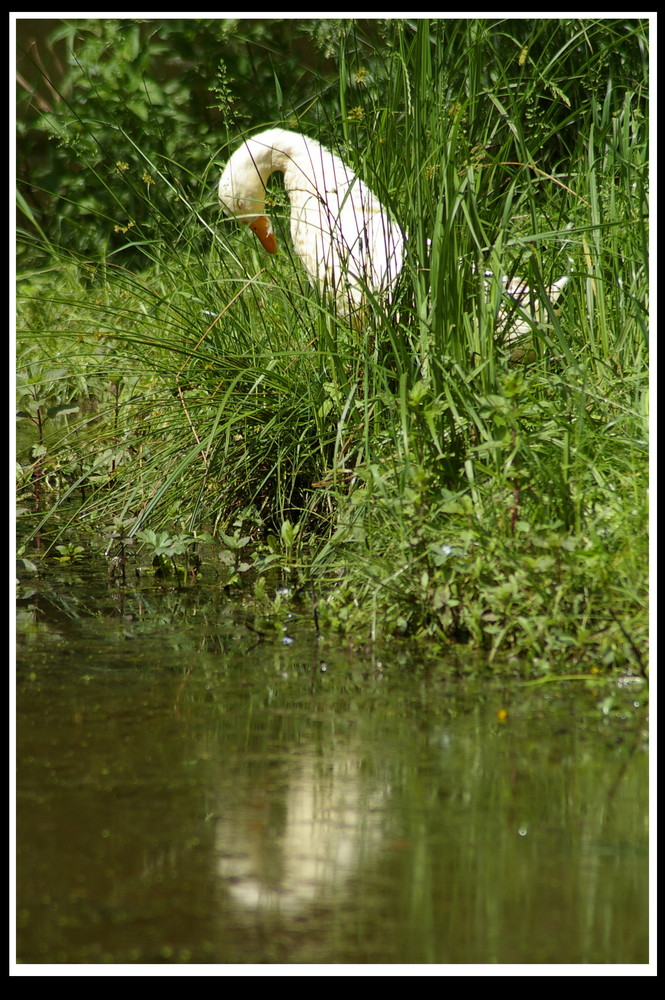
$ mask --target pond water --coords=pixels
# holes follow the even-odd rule
[[[328,965],[332,966],[645,965],[649,960],[648,766],[644,682],[526,684],[512,671],[493,672],[464,652],[423,662],[397,645],[373,652],[319,639],[307,619],[293,620],[288,635],[260,636],[249,628],[251,613],[220,595],[214,606],[192,592],[131,591],[70,571],[56,599],[37,584],[23,592],[17,627],[16,736],[16,961],[30,965]]]

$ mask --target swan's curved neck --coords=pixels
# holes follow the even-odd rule
[[[280,171],[284,176],[284,186],[288,194],[296,189],[316,190],[316,156],[318,144],[303,137],[283,132],[275,132],[258,141],[250,141],[249,150],[260,176],[264,189],[271,174]]]

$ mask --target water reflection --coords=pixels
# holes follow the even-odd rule
[[[17,832],[18,954],[22,962],[124,963],[634,963],[648,959],[647,761],[641,729],[643,692],[638,685],[601,690],[583,684],[534,689],[451,668],[447,659],[425,671],[418,662],[389,661],[381,671],[360,656],[326,650],[330,670],[321,674],[316,639],[299,633],[290,648],[267,642],[249,652],[246,630],[196,630],[197,615],[175,629],[137,617],[108,623],[82,614],[68,631],[65,617],[31,623],[20,643],[17,691]]]
[[[306,751],[289,760],[288,768],[281,768],[279,779],[257,785],[250,771],[244,774],[235,789],[234,799],[220,803],[220,814],[215,823],[215,845],[218,858],[217,867],[233,899],[247,909],[294,915],[313,905],[331,904],[349,889],[349,882],[369,863],[375,861],[384,836],[384,810],[390,787],[376,787],[363,771],[361,758],[345,748],[328,754],[325,760]]]

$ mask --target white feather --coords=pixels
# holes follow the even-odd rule
[[[339,315],[361,322],[362,308],[368,294],[389,295],[403,264],[404,242],[402,232],[373,193],[342,160],[315,140],[285,129],[271,129],[245,140],[229,159],[219,182],[218,194],[224,210],[250,227],[269,253],[277,252],[277,242],[270,220],[265,213],[266,187],[271,173],[278,171],[284,174],[284,186],[290,201],[290,224],[293,243],[313,285],[333,298]],[[504,279],[502,283],[505,295],[514,301],[499,309],[498,326],[504,333],[504,343],[510,343],[532,330],[532,325],[518,310],[531,315],[535,323],[547,321],[547,313],[521,278]],[[547,288],[549,300],[556,302],[568,280],[567,275]],[[492,272],[486,272],[488,297],[491,289]]]
[[[293,244],[313,284],[334,299],[339,316],[353,317],[361,308],[369,293],[383,295],[390,291],[403,264],[403,236],[373,193],[342,160],[314,140],[288,130],[272,129],[248,139],[233,153],[224,170],[219,185],[219,198],[226,212],[249,225],[269,252],[275,252],[277,244],[270,221],[265,213],[266,185],[273,171],[283,172],[285,189],[290,199],[290,222]]]
[[[509,279],[504,275],[501,280],[505,296],[513,301],[499,308],[497,320],[498,328],[504,332],[503,345],[510,345],[523,336],[532,333],[533,326],[548,322],[547,308],[543,306],[539,300],[535,298],[532,290],[522,278],[516,277]],[[546,288],[548,300],[552,306],[556,304],[569,280],[570,275],[565,275]],[[486,290],[489,298],[493,275],[489,270],[484,273]],[[525,316],[531,316],[532,323]]]

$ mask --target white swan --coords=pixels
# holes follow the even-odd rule
[[[312,283],[334,299],[338,315],[356,319],[368,294],[384,295],[390,291],[403,264],[403,236],[373,193],[342,160],[313,139],[284,129],[271,129],[246,140],[233,154],[226,165],[219,184],[218,194],[224,210],[250,227],[268,252],[275,253],[278,244],[271,223],[265,212],[266,184],[273,171],[282,171],[291,207],[291,233],[294,245]]]
[[[334,299],[338,315],[350,318],[355,325],[362,321],[362,307],[368,294],[384,295],[390,292],[402,267],[404,246],[403,234],[374,194],[343,161],[315,140],[285,129],[271,129],[245,140],[229,159],[219,181],[218,195],[225,211],[249,226],[269,253],[276,253],[277,242],[270,220],[265,213],[266,187],[270,175],[277,170],[282,172],[291,207],[291,233],[294,245],[312,283]],[[506,279],[502,279],[504,294],[537,323],[547,319],[547,310],[535,299],[531,290],[521,278]],[[497,319],[499,329],[503,328],[505,345],[532,331],[532,324],[509,302],[500,308]],[[555,304],[568,280],[567,275],[547,288],[549,300]],[[490,294],[492,273],[485,272],[486,288]]]

